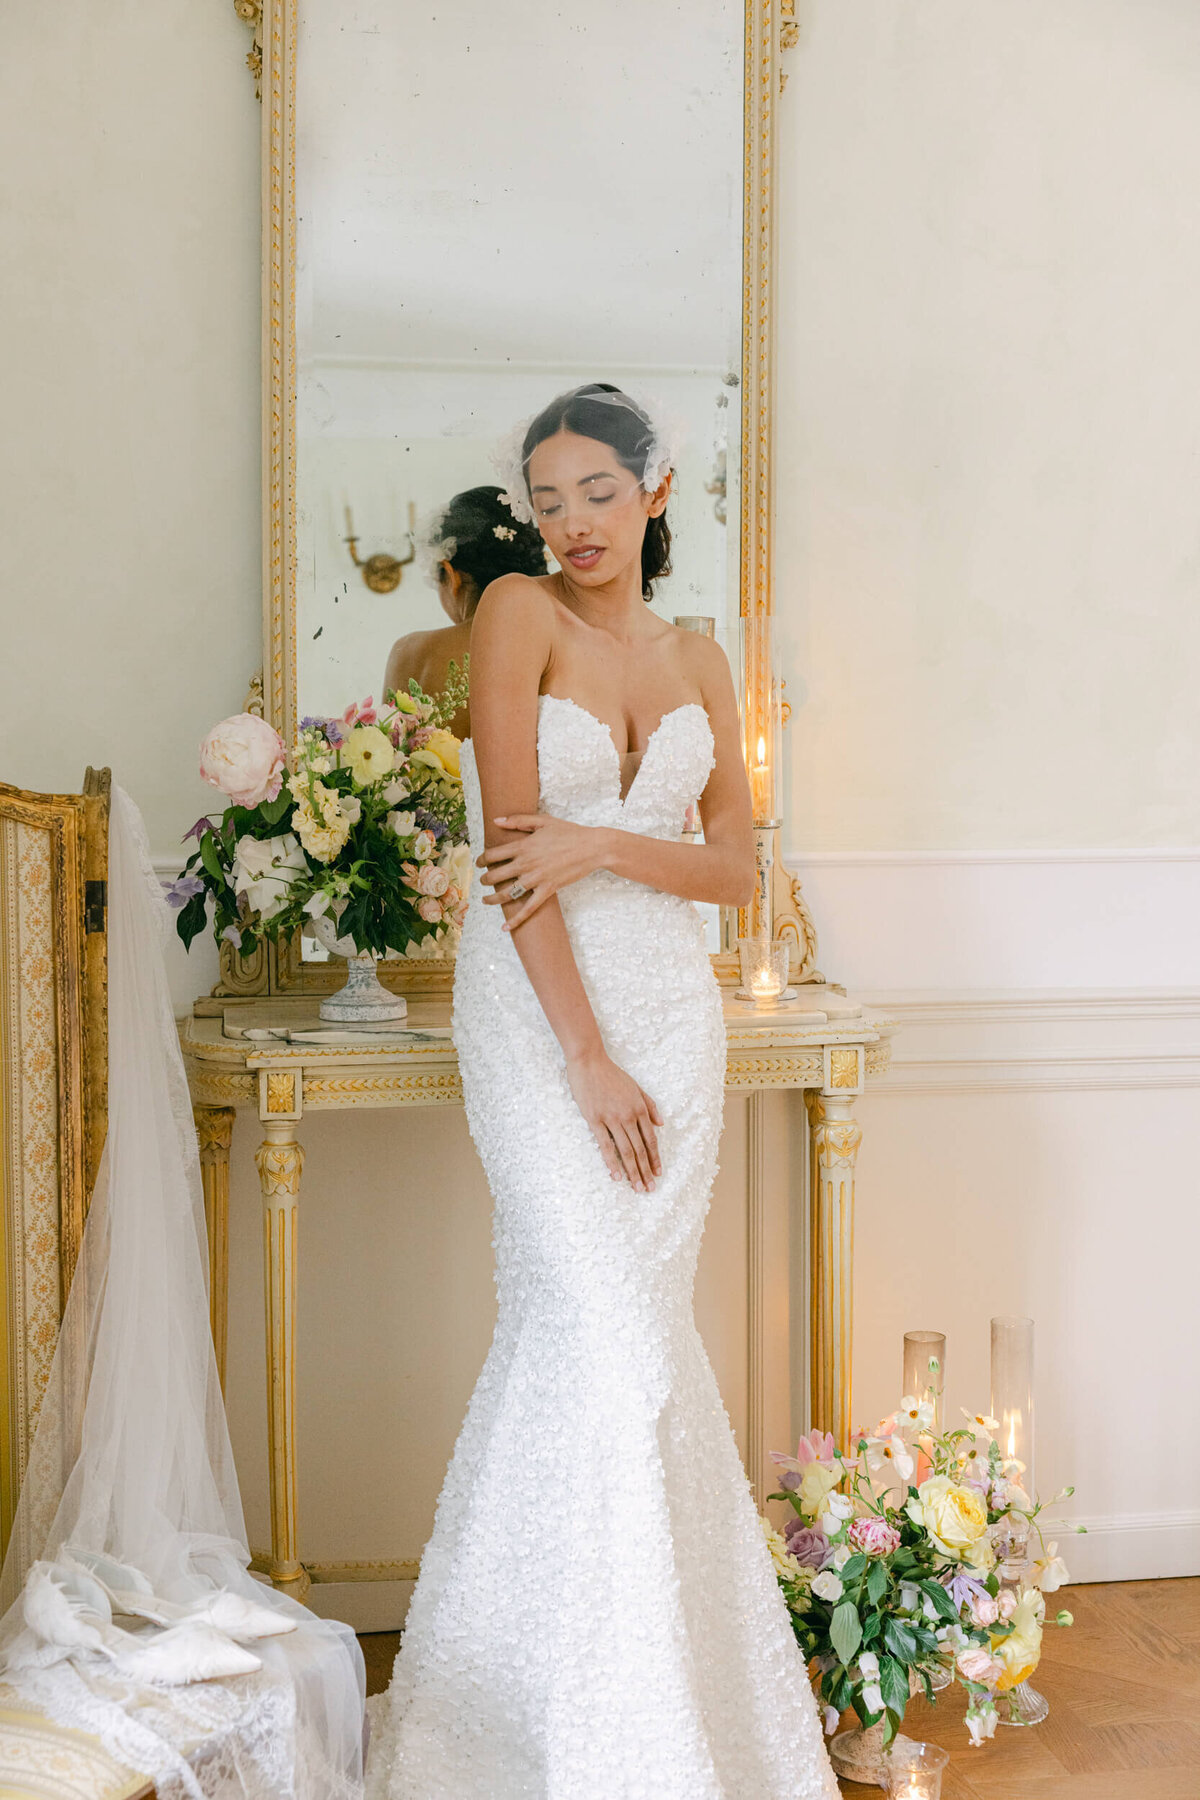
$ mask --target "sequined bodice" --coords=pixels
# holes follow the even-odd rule
[[[590,711],[569,698],[541,694],[538,707],[538,759],[541,811],[582,824],[615,826],[644,835],[672,838],[680,834],[688,804],[701,794],[713,765],[713,738],[706,711],[700,703],[688,703],[667,711],[651,734],[625,797],[621,795],[621,760],[609,728]],[[463,746],[463,784],[472,849],[478,854],[483,842],[483,818],[473,752],[469,741]]]

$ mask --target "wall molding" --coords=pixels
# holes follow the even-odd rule
[[[1125,864],[1200,863],[1200,847],[1182,846],[1178,847],[1056,848],[1021,850],[868,850],[784,851],[782,861],[794,873],[802,875],[806,867],[834,868],[839,867],[911,867],[1023,865],[1054,867],[1081,864]]]
[[[1024,1091],[1174,1089],[1200,1086],[1200,988],[1031,990],[1027,991],[874,990],[859,995],[871,1009],[885,1014],[897,1024],[890,1067],[870,1084],[872,1095],[915,1091],[936,1094]]]
[[[1184,1578],[1200,1575],[1200,1509],[1138,1514],[1117,1514],[1080,1518],[1046,1526],[1047,1541],[1056,1541],[1073,1584],[1120,1580]],[[1047,1613],[1054,1613],[1056,1595],[1047,1596]],[[1087,1535],[1076,1535],[1074,1527],[1085,1526]],[[1069,1606],[1069,1596],[1064,1589],[1064,1603]]]

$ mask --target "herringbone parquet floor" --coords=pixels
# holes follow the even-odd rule
[[[1037,1684],[1051,1702],[1050,1716],[1041,1726],[1023,1730],[999,1727],[994,1742],[972,1751],[962,1724],[962,1690],[950,1689],[934,1707],[914,1701],[905,1719],[906,1734],[939,1742],[952,1752],[942,1800],[1200,1800],[1200,1579],[1079,1586],[1050,1597],[1051,1607],[1066,1606],[1076,1620],[1069,1630],[1048,1629]],[[394,1633],[360,1638],[367,1664],[368,1692],[386,1688],[399,1639]],[[845,1796],[879,1796],[879,1789],[846,1783]],[[598,1789],[593,1800],[607,1800]]]

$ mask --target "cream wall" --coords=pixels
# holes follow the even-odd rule
[[[1200,485],[1200,208],[1200,8],[1181,0],[799,0],[799,46],[787,55],[780,158],[781,313],[778,590],[790,695],[800,703],[791,743],[792,842],[812,851],[1177,846],[1200,841],[1200,623],[1196,495]]]
[[[792,715],[788,847],[821,930],[822,968],[901,1020],[892,1072],[863,1101],[857,1242],[856,1416],[868,1421],[895,1403],[905,1328],[946,1329],[951,1407],[987,1403],[988,1316],[1028,1311],[1038,1328],[1039,1486],[1077,1482],[1073,1512],[1091,1531],[1063,1548],[1080,1576],[1182,1574],[1200,1569],[1200,1454],[1186,1440],[1200,1353],[1194,1293],[1200,1116],[1200,751],[1197,478],[1200,473],[1200,214],[1200,14],[1190,0],[802,0],[780,116],[780,393],[777,595]],[[1127,1475],[1133,1432],[1152,1451]]]
[[[948,1328],[952,1400],[980,1398],[989,1310],[1030,1308],[1038,1318],[1045,1476],[1080,1479],[1079,1514],[1102,1524],[1074,1558],[1089,1573],[1177,1572],[1198,1565],[1200,1469],[1188,1447],[1116,1491],[1109,1434],[1135,1419],[1160,1436],[1187,1414],[1199,1352],[1190,1300],[1200,1068],[1195,682],[1193,346],[1183,328],[1196,297],[1195,130],[1182,102],[1196,88],[1195,12],[1181,0],[1019,2],[1001,11],[934,0],[802,4],[782,119],[779,602],[793,715],[789,843],[816,911],[826,971],[900,1013],[896,1073],[863,1103],[856,1380],[864,1420],[893,1399],[905,1324]],[[0,669],[0,774],[34,787],[76,787],[85,761],[108,761],[142,804],[160,858],[209,798],[194,774],[194,744],[210,720],[238,707],[258,655],[258,112],[232,7],[65,3],[13,16],[0,81],[0,146],[13,250],[0,305],[6,420],[0,488],[4,653]],[[412,1506],[418,1469],[426,1509],[489,1325],[486,1196],[457,1114],[314,1121],[303,1198],[301,1490],[306,1555],[408,1556],[423,1528]],[[254,1542],[265,1538],[258,1202],[246,1119],[235,1144],[230,1413]],[[744,1378],[741,1304],[744,1102],[732,1105],[700,1298],[706,1332],[735,1413]],[[794,1268],[782,1225],[776,1197],[772,1443],[799,1352],[779,1323]],[[796,1108],[773,1102],[774,1167],[798,1166]],[[208,953],[172,960],[179,1003],[211,980]],[[430,1429],[404,1441],[377,1422],[420,1406]]]

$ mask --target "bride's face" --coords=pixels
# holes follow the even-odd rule
[[[667,503],[669,480],[654,494],[648,494],[608,444],[563,430],[537,446],[530,459],[527,472],[533,509],[542,537],[554,557],[579,585],[598,586],[611,582],[633,563],[640,569],[641,550],[648,518],[661,514]]]

